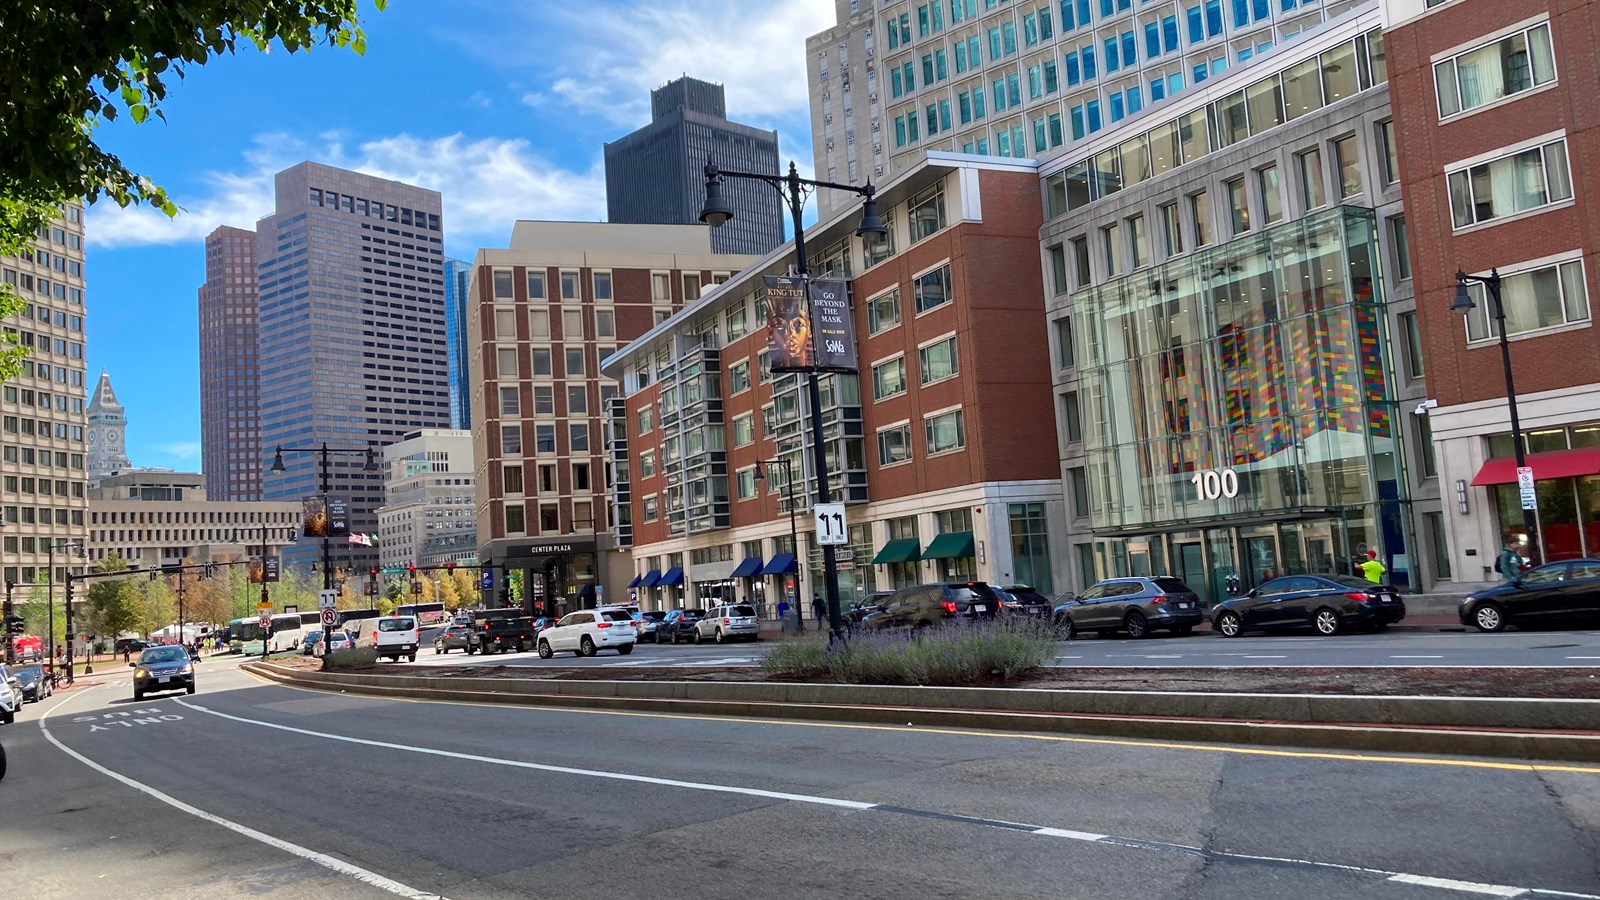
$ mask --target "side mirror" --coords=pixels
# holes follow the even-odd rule
[[[1247,592],[1246,596],[1252,598],[1260,596],[1260,590],[1257,588],[1252,588]]]
[[[128,662],[128,667],[133,668],[137,667],[137,663],[132,662]]]

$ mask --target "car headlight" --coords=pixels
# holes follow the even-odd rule
[[[147,670],[146,670],[141,667],[136,669],[135,674],[135,678],[145,678],[148,674]]]
[[[177,673],[181,675],[186,675],[191,674],[193,670],[191,665],[184,665]]]

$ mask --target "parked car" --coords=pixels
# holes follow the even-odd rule
[[[465,650],[471,648],[475,640],[475,634],[470,626],[452,624],[439,633],[435,638],[434,645],[436,654],[447,654],[449,650],[455,649]]]
[[[641,642],[647,640],[653,643],[659,643],[658,636],[658,628],[667,615],[665,611],[644,611],[637,614],[635,618],[636,627],[639,632],[639,638]]]
[[[897,590],[886,601],[882,610],[863,616],[860,626],[867,631],[918,630],[946,623],[986,620],[996,618],[1004,598],[985,582],[947,582],[921,585]]]
[[[1059,632],[1065,640],[1084,632],[1111,633],[1124,630],[1132,638],[1145,638],[1157,630],[1167,630],[1176,634],[1188,634],[1204,620],[1200,599],[1181,579],[1168,576],[1150,577],[1121,577],[1102,580],[1074,599],[1058,605],[1059,614],[1055,621]]]
[[[114,653],[136,653],[155,645],[141,639],[135,638],[118,638],[114,645]]]
[[[758,641],[760,626],[755,608],[747,603],[712,607],[695,625],[692,642],[699,643],[705,639],[720,644],[739,639]]]
[[[508,651],[520,652],[534,645],[536,635],[532,618],[527,616],[523,608],[519,606],[477,611],[474,615],[474,630],[477,640],[475,646],[468,646],[468,654],[475,652],[486,654]]]
[[[1508,582],[1474,592],[1463,600],[1458,610],[1460,621],[1486,632],[1498,632],[1510,625],[1529,628],[1569,627],[1600,622],[1600,559],[1585,558],[1550,563],[1532,568]]]
[[[386,616],[377,619],[373,632],[373,645],[379,657],[387,657],[393,662],[397,662],[402,655],[409,661],[415,661],[420,642],[420,632],[417,618],[413,616]]]
[[[38,702],[53,694],[53,686],[42,665],[38,664],[16,667],[12,670],[16,677],[22,693],[23,702]]]
[[[1313,628],[1320,634],[1331,636],[1348,629],[1379,631],[1403,619],[1406,613],[1404,602],[1393,588],[1350,575],[1290,575],[1269,580],[1241,597],[1231,598],[1218,604],[1211,612],[1213,628],[1226,637],[1236,637],[1245,631]]]
[[[324,652],[328,652],[353,649],[357,646],[354,636],[344,631],[337,630],[330,633],[328,640],[328,646]]]
[[[1031,586],[1025,585],[1012,585],[1001,588],[1001,592],[1008,596],[1002,599],[1002,612],[1015,613],[1038,618],[1042,620],[1050,617],[1052,606],[1050,600]]]
[[[689,640],[695,629],[695,625],[704,614],[704,610],[679,608],[668,612],[657,628],[657,644],[665,641],[674,645],[685,640]]]
[[[13,724],[15,720],[15,715],[22,705],[22,699],[19,691],[12,687],[11,683],[5,678],[0,678],[0,724]]]
[[[882,610],[895,591],[878,591],[868,596],[865,600],[857,601],[848,608],[842,611],[842,617],[847,627],[852,627],[859,624],[866,616]]]
[[[611,609],[583,610],[570,613],[554,625],[544,630],[538,637],[537,649],[541,658],[549,659],[558,651],[570,651],[580,656],[594,657],[600,649],[616,649],[622,656],[631,653],[638,636],[630,615],[625,609]]]
[[[541,616],[533,619],[531,623],[531,627],[535,635],[549,627],[555,624],[556,620],[554,618],[546,616]]]
[[[195,694],[196,686],[193,663],[185,649],[179,645],[150,647],[142,651],[138,661],[129,663],[134,670],[133,697],[135,701],[142,700],[146,693],[183,689],[189,694]]]

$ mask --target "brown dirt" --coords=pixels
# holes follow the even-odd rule
[[[1381,696],[1416,695],[1426,696],[1600,699],[1600,673],[1593,669],[1481,669],[1417,667],[1354,670],[1305,668],[1212,669],[1200,668],[1080,668],[1051,670],[1011,682],[992,681],[971,686],[1052,689],[1209,692],[1342,694]],[[771,676],[758,668],[731,667],[677,668],[537,668],[495,665],[395,667],[381,664],[343,672],[441,677],[535,678],[556,680],[667,681],[819,681]],[[305,659],[273,660],[293,668],[318,669],[319,661]]]

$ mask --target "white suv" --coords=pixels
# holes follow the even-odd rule
[[[23,705],[20,691],[9,683],[4,676],[0,674],[0,724],[13,724],[16,711]],[[4,667],[0,667],[1,674]]]
[[[569,614],[556,623],[540,632],[537,648],[541,658],[549,659],[558,651],[571,651],[580,656],[593,657],[602,649],[616,649],[622,656],[632,652],[638,635],[632,618],[626,609],[610,608],[577,611]]]
[[[387,656],[391,661],[398,661],[401,656],[406,656],[409,661],[415,661],[420,641],[420,635],[417,620],[414,616],[390,616],[376,619],[372,634],[374,647],[379,657]]]
[[[710,639],[720,644],[737,639],[759,640],[760,625],[755,608],[746,604],[712,607],[695,625],[695,643]]]

